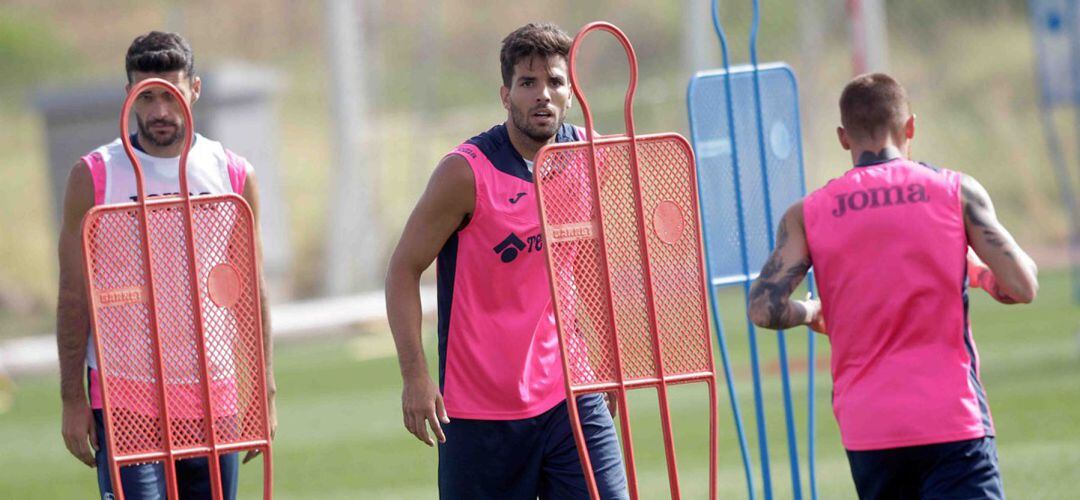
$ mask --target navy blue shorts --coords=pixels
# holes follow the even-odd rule
[[[569,419],[567,405],[564,401],[550,410],[534,418],[506,421],[455,419],[443,426],[447,441],[439,446],[439,468],[438,473],[440,498],[447,500],[519,499],[523,500],[588,499],[589,495]],[[628,499],[627,484],[620,447],[612,419],[601,394],[591,394],[578,397],[578,410],[600,494],[602,499]]]
[[[120,467],[120,472],[125,500],[166,500],[166,483],[163,464],[158,462]],[[212,498],[208,460],[205,456],[177,461],[175,467],[179,494],[182,500]],[[114,496],[111,480],[102,410],[93,410],[97,435],[101,444],[96,454],[96,459],[99,489],[103,500],[112,500]],[[237,483],[240,461],[237,452],[220,456],[219,461],[224,499],[236,499]]]
[[[870,451],[847,451],[848,457],[857,492],[861,500],[908,499],[990,499],[999,500],[1005,498],[998,462],[996,446],[993,436],[970,440]]]

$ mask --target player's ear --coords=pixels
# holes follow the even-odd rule
[[[510,105],[509,96],[510,90],[508,86],[504,85],[500,87],[500,96],[502,104],[505,110],[510,110]]]
[[[844,150],[850,150],[851,148],[850,141],[847,135],[846,131],[842,126],[838,126],[836,130],[838,138],[840,144]]]
[[[905,138],[909,140],[913,139],[915,132],[915,120],[916,116],[915,114],[911,114],[905,124],[904,128]]]
[[[201,93],[201,78],[198,76],[194,76],[191,80],[191,97],[189,105],[194,104],[198,99]]]

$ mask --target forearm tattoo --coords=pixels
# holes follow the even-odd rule
[[[788,300],[791,294],[805,276],[811,265],[810,259],[806,258],[795,262],[785,263],[780,252],[776,251],[772,254],[763,267],[761,273],[751,289],[750,302],[752,308],[766,311],[766,320],[762,327],[779,330],[803,324],[806,313],[805,307],[800,303]],[[775,247],[779,250],[788,243],[788,232],[785,224],[781,224]]]
[[[995,248],[1002,249],[1005,256],[1015,260],[1015,255],[1008,247],[1007,242],[987,218],[987,212],[991,209],[988,201],[979,193],[965,185],[961,184],[962,195],[965,201],[964,216],[971,225],[974,231],[982,235],[986,242]]]

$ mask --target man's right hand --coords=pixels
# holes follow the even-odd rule
[[[62,412],[62,434],[66,447],[71,454],[90,467],[96,467],[96,462],[94,452],[98,450],[98,441],[92,412],[87,402],[83,401],[64,402]]]
[[[92,449],[97,449],[98,444],[92,412],[88,404],[85,386],[86,370],[85,363],[90,322],[83,268],[81,220],[94,204],[94,184],[89,167],[81,160],[73,166],[68,179],[63,208],[62,224],[58,241],[59,271],[56,332],[60,373],[60,398],[62,402],[62,435],[66,447],[71,454],[90,467],[96,466]]]
[[[446,414],[443,399],[431,378],[427,373],[405,377],[402,395],[402,407],[404,424],[407,430],[429,446],[435,446],[428,432],[429,426],[440,443],[444,443],[446,439],[440,424],[450,423]]]
[[[807,311],[807,326],[817,333],[827,334],[827,328],[823,313],[823,309],[820,300],[811,298],[811,294],[807,293],[807,300],[802,303]]]
[[[435,169],[426,189],[410,216],[390,260],[385,281],[385,292],[388,323],[393,336],[403,380],[402,403],[403,418],[406,429],[429,446],[435,446],[427,430],[429,426],[440,443],[446,441],[441,425],[449,422],[442,397],[427,370],[421,333],[422,321],[422,307],[419,290],[420,278],[453,234],[464,225],[475,208],[475,181],[472,169],[465,157],[458,154],[446,155]]]

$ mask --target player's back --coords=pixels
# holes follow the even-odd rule
[[[993,433],[988,407],[977,373],[977,356],[968,323],[966,281],[966,239],[960,192],[961,174],[896,158],[884,163],[853,169],[807,197],[803,209],[808,244],[832,346],[833,404],[845,447],[850,450],[880,449],[977,438]]]

